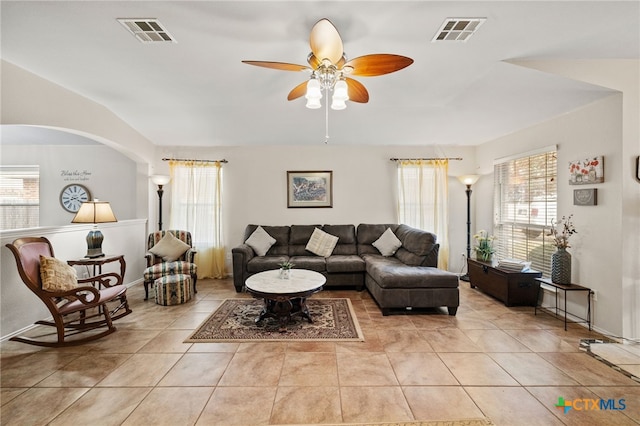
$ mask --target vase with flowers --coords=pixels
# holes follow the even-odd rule
[[[490,262],[495,251],[493,247],[493,243],[495,239],[495,237],[488,234],[488,232],[484,230],[480,230],[474,237],[476,244],[474,248],[476,255],[476,259],[481,261]]]
[[[571,284],[571,255],[566,249],[570,247],[569,242],[569,238],[577,232],[572,221],[573,214],[568,216],[564,216],[557,222],[552,219],[550,231],[547,235],[553,237],[554,244],[558,250],[551,255],[551,279],[553,283],[564,284]]]

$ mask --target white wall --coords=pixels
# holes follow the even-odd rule
[[[236,147],[192,148],[166,147],[161,150],[155,168],[160,173],[168,173],[168,167],[160,162],[161,157],[191,158],[217,160],[225,158],[230,162],[223,166],[224,192],[225,238],[227,242],[229,266],[231,248],[241,243],[246,225],[251,223],[267,225],[393,223],[397,223],[396,163],[389,158],[407,158],[440,156],[453,157],[462,157],[463,161],[451,161],[449,169],[450,215],[450,271],[459,272],[463,265],[460,255],[466,248],[466,197],[463,186],[455,176],[475,172],[474,147],[447,147],[446,152],[433,147],[347,146],[324,145],[320,143],[314,147],[281,146],[277,147]],[[333,208],[287,208],[286,171],[333,170]],[[171,193],[166,192],[162,202],[165,207],[169,204]],[[164,222],[168,225],[169,221],[168,211],[163,209]]]
[[[61,190],[70,183],[80,183],[88,188],[93,198],[109,201],[118,220],[136,219],[137,193],[135,185],[130,184],[136,180],[136,163],[121,153],[101,144],[68,146],[64,145],[1,145],[2,149],[1,165],[40,165],[40,226],[59,226],[68,225],[75,215],[63,209],[59,200]]]
[[[621,170],[622,118],[621,94],[616,94],[560,117],[483,145],[478,152],[478,161],[484,173],[489,173],[495,159],[525,152],[551,145],[557,145],[558,165],[558,216],[574,214],[574,222],[578,233],[571,238],[572,270],[572,281],[593,289],[597,292],[598,301],[594,302],[595,326],[604,331],[617,335],[622,335],[622,316],[610,314],[622,311],[621,249],[623,237],[620,216],[622,177]],[[598,206],[573,206],[573,190],[578,187],[569,185],[568,165],[570,161],[600,155],[604,156],[605,183],[591,186],[598,189]],[[491,216],[486,208],[481,216],[484,225],[491,230]],[[586,312],[586,300],[580,300],[574,307],[583,317]],[[483,187],[478,196],[489,198],[493,196],[492,188]]]

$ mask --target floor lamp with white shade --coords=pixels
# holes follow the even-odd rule
[[[152,175],[151,178],[152,182],[158,186],[157,195],[158,193],[159,200],[158,223],[158,230],[161,231],[162,229],[162,204],[163,190],[163,186],[169,183],[171,177],[163,175]]]
[[[466,186],[467,206],[467,235],[466,258],[469,259],[471,252],[471,192],[472,194],[471,186],[476,183],[479,178],[479,175],[463,175],[458,177],[459,181]],[[460,277],[461,280],[468,282],[470,281],[469,277],[468,272]]]

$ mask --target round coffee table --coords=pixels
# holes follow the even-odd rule
[[[279,319],[281,331],[285,331],[287,323],[291,320],[293,315],[300,315],[311,323],[313,322],[306,304],[306,299],[314,293],[321,291],[326,279],[323,275],[317,272],[303,269],[292,269],[288,279],[280,278],[280,270],[265,271],[250,276],[245,283],[246,290],[254,297],[265,300],[263,310],[255,321],[259,323],[266,317]]]

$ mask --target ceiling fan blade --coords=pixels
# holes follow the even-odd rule
[[[363,103],[367,103],[369,99],[369,95],[367,89],[358,81],[347,77],[345,79],[347,83],[349,100],[354,102]]]
[[[316,70],[321,63],[321,61],[312,53],[310,53],[307,60],[312,69]]]
[[[413,59],[404,56],[392,54],[372,54],[355,58],[346,63],[345,66],[354,68],[350,75],[361,76],[376,76],[391,73],[402,69],[410,65],[414,62]]]
[[[307,90],[307,81],[304,81],[293,89],[292,89],[287,98],[290,101],[298,98],[305,95]]]
[[[309,70],[308,66],[280,62],[260,61],[251,61],[243,60],[242,62],[246,64],[268,68],[287,71],[300,71]]]
[[[324,59],[328,59],[334,64],[338,64],[344,53],[342,40],[336,28],[330,21],[325,18],[317,22],[312,29],[310,36],[310,46],[314,56],[320,61]]]

